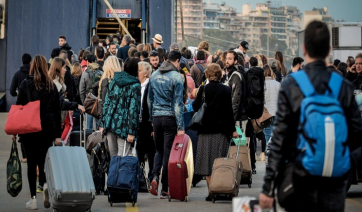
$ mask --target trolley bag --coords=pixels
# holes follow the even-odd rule
[[[192,142],[189,136],[185,134],[176,136],[172,146],[168,164],[168,171],[169,193],[169,202],[172,199],[177,199],[181,201],[187,201],[189,193],[191,188],[192,180],[194,172],[194,166],[193,155]]]
[[[222,157],[224,158],[218,158],[214,160],[209,188],[211,194],[213,204],[217,200],[232,200],[232,198],[238,196],[239,190],[239,184],[241,176],[242,166],[241,162],[239,162],[238,157],[239,156],[238,151],[241,145],[237,145],[237,151],[236,158]],[[231,138],[230,145],[231,146],[232,139]],[[230,147],[229,150],[230,152]]]
[[[110,163],[107,184],[107,188],[109,192],[108,196],[108,200],[111,206],[115,203],[131,202],[133,206],[137,203],[139,181],[141,173],[139,162],[137,157],[133,156],[124,156],[128,154],[128,149],[127,154],[124,147],[123,157],[119,156],[113,156]],[[125,139],[125,148],[127,141]]]
[[[194,166],[195,166],[197,147],[198,140],[197,131],[192,130],[187,127],[186,126],[188,126],[194,114],[194,111],[189,111],[191,112],[185,112],[183,113],[184,121],[184,126],[185,124],[186,129],[185,134],[187,134],[190,138],[192,142],[193,153],[194,161]],[[193,175],[192,186],[195,187],[203,178],[203,176],[195,174]]]
[[[91,211],[91,207],[95,196],[95,188],[85,149],[81,147],[57,146],[59,147],[54,146],[49,148],[46,156],[45,169],[46,176],[50,201],[54,210],[59,212],[64,211],[68,212],[77,211]]]
[[[80,114],[80,123],[83,124],[83,130],[79,131],[72,131],[70,135],[70,140],[69,145],[72,146],[82,146],[82,142],[84,145],[85,148],[86,146],[87,140],[89,136],[93,133],[93,130],[89,129],[86,129],[87,124],[82,122],[82,114]],[[85,113],[84,115],[86,117],[87,117]],[[86,120],[88,119],[86,118],[85,118]]]
[[[248,146],[240,146],[239,153],[238,161],[242,163],[242,170],[240,184],[247,184],[249,188],[251,188],[252,182],[251,162],[250,161],[250,151]],[[237,148],[236,146],[232,146],[230,149],[230,153],[228,157],[233,158],[235,158],[237,154]]]

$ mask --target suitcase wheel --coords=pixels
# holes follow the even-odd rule
[[[188,196],[186,196],[184,201],[187,202],[188,202]]]
[[[113,205],[113,202],[111,200],[110,204],[112,208]]]
[[[248,184],[248,187],[251,188],[251,184]]]
[[[171,202],[171,198],[170,194],[168,198],[169,202]]]
[[[215,203],[216,197],[216,195],[213,195],[212,202],[213,203]]]
[[[135,202],[132,202],[132,206],[134,207],[135,206]]]

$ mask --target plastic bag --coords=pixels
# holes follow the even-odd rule
[[[18,153],[16,141],[13,141],[10,157],[7,163],[7,190],[9,194],[13,197],[15,197],[19,194],[22,189],[22,175],[21,164]]]
[[[233,140],[236,146],[241,145],[239,146],[246,146],[246,138],[243,133],[241,129],[239,128],[241,127],[235,126],[236,130],[236,131],[238,134],[240,138],[233,138]],[[240,144],[239,143],[240,141]]]

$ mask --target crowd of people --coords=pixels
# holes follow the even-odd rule
[[[154,36],[152,44],[137,44],[129,35],[114,34],[101,41],[97,35],[92,36],[91,45],[75,54],[64,36],[59,36],[59,47],[54,48],[48,63],[43,55],[37,55],[32,59],[29,54],[24,54],[22,58],[23,65],[14,76],[10,91],[11,95],[17,96],[17,104],[26,105],[29,101],[40,100],[41,107],[42,132],[21,136],[20,141],[22,146],[23,162],[28,162],[28,176],[31,198],[26,204],[27,209],[37,209],[36,193],[46,189],[45,185],[44,163],[47,150],[52,144],[61,145],[69,132],[65,132],[66,116],[77,109],[85,113],[84,103],[87,95],[91,93],[102,100],[102,113],[98,119],[87,113],[87,129],[99,130],[106,136],[111,157],[117,155],[130,154],[137,139],[136,151],[140,162],[144,162],[147,155],[151,185],[150,193],[157,196],[159,192],[160,174],[162,184],[160,199],[168,198],[168,161],[174,136],[184,134],[187,127],[184,122],[183,113],[189,111],[199,111],[204,101],[208,105],[205,115],[205,123],[198,131],[197,154],[195,160],[195,173],[206,177],[207,184],[209,184],[214,159],[226,156],[230,139],[239,137],[234,126],[240,126],[248,140],[251,158],[252,173],[256,175],[256,139],[260,140],[262,145],[260,159],[264,161],[267,142],[272,141],[269,161],[281,160],[274,150],[286,152],[282,142],[295,139],[297,129],[287,123],[299,119],[296,115],[299,105],[293,100],[300,100],[287,85],[292,84],[290,74],[305,69],[326,69],[338,73],[353,84],[355,89],[362,89],[362,54],[347,59],[346,63],[335,60],[332,65],[325,55],[318,55],[320,51],[307,45],[304,57],[309,64],[304,67],[304,58],[294,57],[292,67],[286,67],[282,52],[276,52],[273,59],[261,54],[248,55],[249,44],[243,40],[239,46],[225,51],[219,50],[212,54],[207,41],[201,41],[195,53],[173,42],[167,50],[163,45],[162,36],[158,34]],[[263,193],[263,206],[268,207],[273,195],[271,191],[278,167],[275,162],[269,163]],[[253,129],[251,118],[256,119],[260,111],[260,104],[274,117],[272,125],[257,133]],[[39,184],[36,186],[37,166],[39,167]],[[49,208],[49,198],[46,191],[45,204]],[[349,101],[346,111],[355,105]],[[314,71],[313,79],[318,77],[319,73]],[[206,201],[212,200],[207,194]],[[277,130],[272,131],[274,125]]]

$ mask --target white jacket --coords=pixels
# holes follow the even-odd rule
[[[265,106],[270,114],[273,116],[275,116],[276,115],[277,107],[278,96],[281,84],[275,80],[271,79],[271,77],[266,77],[265,80]]]

